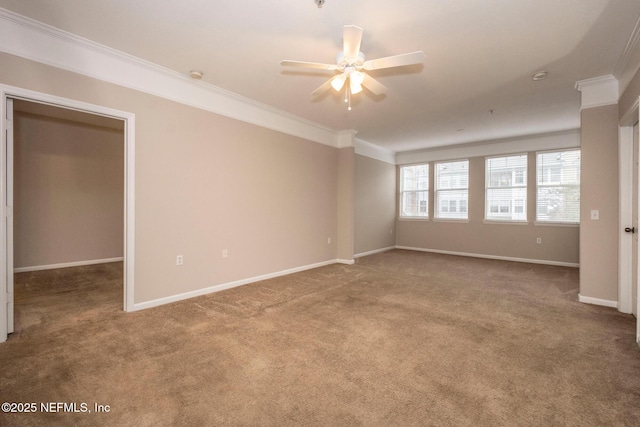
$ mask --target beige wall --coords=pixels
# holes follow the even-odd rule
[[[536,194],[535,183],[535,152],[528,152],[528,176],[527,213],[528,225],[500,223],[484,223],[485,186],[485,157],[469,157],[469,222],[439,221],[433,219],[433,191],[429,195],[430,220],[397,220],[397,238],[396,242],[398,246],[485,256],[512,258],[567,264],[580,264],[579,251],[580,228],[576,226],[535,225],[535,198]],[[433,189],[433,162],[430,166],[431,180],[429,188]],[[535,243],[537,238],[542,238],[542,244]]]
[[[581,226],[580,257],[581,261],[580,278],[580,296],[617,302],[619,213],[618,186],[618,104],[600,107],[584,109],[581,113]],[[600,219],[596,221],[590,219],[590,210],[599,210]]]
[[[124,139],[122,131],[17,112],[14,121],[14,264],[15,268],[45,266],[53,264],[123,257],[124,167]]]
[[[16,86],[134,113],[136,122],[135,181],[135,302],[140,303],[221,284],[336,259],[338,168],[338,153],[337,149],[207,112],[146,94],[1,53],[0,83]],[[184,255],[184,266],[175,266],[177,254]],[[229,250],[229,258],[223,259],[221,255],[223,249]],[[332,245],[326,243],[329,236],[334,238]]]
[[[354,250],[354,233],[353,233],[355,217],[354,205],[355,193],[355,150],[351,147],[339,149],[338,160],[338,185],[337,192],[338,196],[337,209],[337,218],[338,232],[336,245],[337,249],[337,258],[343,261],[349,261],[353,260]]]
[[[355,210],[355,255],[395,246],[396,187],[396,167],[392,164],[361,155],[356,155],[355,164],[356,171]]]

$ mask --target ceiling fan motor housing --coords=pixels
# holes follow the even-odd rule
[[[340,70],[346,70],[347,68],[362,69],[365,60],[365,56],[361,51],[356,58],[352,57],[345,57],[344,52],[339,52],[336,57],[336,63]]]

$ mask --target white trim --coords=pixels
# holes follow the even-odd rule
[[[548,221],[534,221],[534,225],[537,226],[563,227],[570,227],[579,228],[581,223],[571,222]]]
[[[381,147],[360,139],[355,138],[355,152],[360,155],[368,157],[388,163],[395,165],[396,163],[396,154],[394,151],[385,149]]]
[[[602,306],[614,308],[617,308],[618,304],[617,301],[611,300],[607,300],[596,298],[590,297],[586,297],[579,294],[578,296],[579,302],[589,304]]]
[[[617,62],[614,68],[613,75],[619,80],[619,96],[621,96],[624,92],[640,67],[640,15],[636,22],[635,26],[630,35],[624,50]]]
[[[618,80],[612,75],[605,75],[576,82],[575,87],[577,90],[581,92],[581,110],[584,109],[605,106],[615,104],[618,102],[619,96],[619,87]]]
[[[13,272],[17,273],[30,272],[54,269],[74,267],[82,266],[103,264],[107,263],[120,262],[124,261],[124,257],[117,257],[113,258],[99,259],[93,260],[79,261],[46,265],[34,266],[15,268]]]
[[[4,9],[0,8],[0,51],[147,93],[218,114],[327,145],[337,147],[339,143],[339,135],[334,131],[318,124],[201,81],[196,81],[185,75],[116,50]]]
[[[135,114],[79,101],[11,86],[0,84],[0,114],[4,114],[7,97],[48,104],[123,120],[125,124],[125,139],[124,143],[125,157],[125,185],[124,230],[124,270],[123,285],[124,289],[123,296],[124,311],[132,311],[134,307],[135,249]],[[4,142],[6,135],[2,124],[0,128],[0,139]],[[6,260],[0,260],[0,270],[6,271]],[[6,250],[3,235],[2,250]]]
[[[342,263],[353,264],[353,261],[341,260],[336,259],[285,270],[254,277],[221,284],[208,287],[170,296],[135,304],[132,310],[137,311],[155,307],[184,300],[217,292],[232,288],[270,279],[288,275],[295,273],[338,263]]]
[[[356,262],[352,259],[350,260],[344,259],[335,259],[336,263],[348,265],[352,265]]]
[[[580,148],[580,132],[578,128],[566,131],[532,135],[481,142],[452,147],[446,147],[406,152],[400,152],[396,154],[396,164],[405,165],[435,161],[446,161],[452,159],[481,157],[517,153],[572,148]]]
[[[521,258],[491,255],[484,254],[470,253],[451,251],[432,249],[401,246],[396,246],[396,249],[409,250],[424,252],[458,256],[488,259],[518,262],[527,263],[548,265],[579,268],[579,263],[573,263],[545,260]]]
[[[619,244],[618,271],[618,307],[621,312],[626,313],[631,313],[632,309],[632,270],[633,262],[632,258],[633,248],[633,235],[625,232],[623,228],[631,226],[632,222],[632,203],[633,197],[632,193],[633,159],[633,126],[620,126],[618,139],[619,167]]]
[[[392,250],[396,248],[395,246],[391,246],[389,247],[383,248],[369,251],[357,254],[354,255],[354,258],[358,258],[367,256]]]
[[[529,225],[529,222],[525,220],[526,221],[510,220],[512,221],[507,220],[493,219],[483,219],[483,223],[489,225]]]
[[[355,147],[355,136],[357,131],[350,129],[346,130],[340,131],[336,133],[336,145],[335,143],[336,148],[344,148]]]

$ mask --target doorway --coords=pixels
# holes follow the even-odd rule
[[[2,146],[2,158],[0,164],[3,170],[0,176],[3,205],[5,220],[0,230],[0,261],[2,285],[0,289],[6,289],[6,292],[0,292],[0,342],[5,341],[8,333],[13,331],[13,313],[14,245],[13,185],[14,175],[13,165],[14,149],[13,139],[14,101],[39,108],[53,108],[58,114],[69,116],[81,114],[99,122],[106,119],[119,121],[122,126],[124,143],[122,148],[124,160],[123,175],[123,212],[124,223],[121,228],[121,236],[123,267],[123,301],[122,306],[125,311],[134,311],[133,275],[134,261],[133,255],[134,193],[134,122],[136,117],[132,114],[112,109],[8,86],[0,86],[0,110],[4,119],[1,124]]]
[[[618,298],[618,310],[624,313],[632,313],[636,318],[636,340],[640,345],[640,323],[637,319],[638,303],[638,281],[640,261],[640,252],[638,248],[640,204],[640,151],[638,139],[638,124],[640,120],[640,98],[633,105],[622,117],[619,123],[619,142],[618,146],[619,154],[619,227],[620,231],[619,240]]]
[[[638,247],[638,236],[640,229],[638,225],[640,180],[639,179],[640,148],[639,145],[639,123],[637,120],[633,127],[633,174],[632,197],[632,225],[635,231],[632,235],[632,277],[631,288],[632,292],[631,305],[632,314],[637,318],[638,310],[638,258],[639,254]],[[640,326],[637,328],[640,330]]]

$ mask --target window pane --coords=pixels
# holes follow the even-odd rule
[[[536,220],[541,221],[579,223],[580,214],[580,150],[570,150],[541,153],[537,154],[537,193]]]
[[[456,219],[467,219],[467,211],[466,207],[468,203],[468,190],[460,190],[442,191],[436,191],[436,202],[438,218]]]
[[[401,166],[400,173],[400,190],[401,196],[400,217],[417,217],[424,218],[428,217],[428,197],[429,175],[428,164]]]
[[[436,166],[436,190],[449,189],[464,189],[468,188],[468,161],[461,161],[442,163],[438,163]]]
[[[406,217],[428,217],[428,191],[412,191],[402,193],[402,205],[401,216]]]
[[[445,162],[436,164],[435,175],[435,185],[436,187],[435,200],[436,207],[435,212],[436,217],[440,218],[455,219],[468,219],[468,160],[461,161]]]
[[[428,163],[423,165],[406,166],[401,168],[401,191],[420,190],[428,190]]]
[[[580,191],[579,186],[551,186],[547,187],[538,187],[537,221],[564,222],[570,222],[577,223],[580,219]]]
[[[486,207],[485,218],[489,219],[509,221],[526,221],[527,177],[527,154],[520,154],[511,156],[486,158]]]

